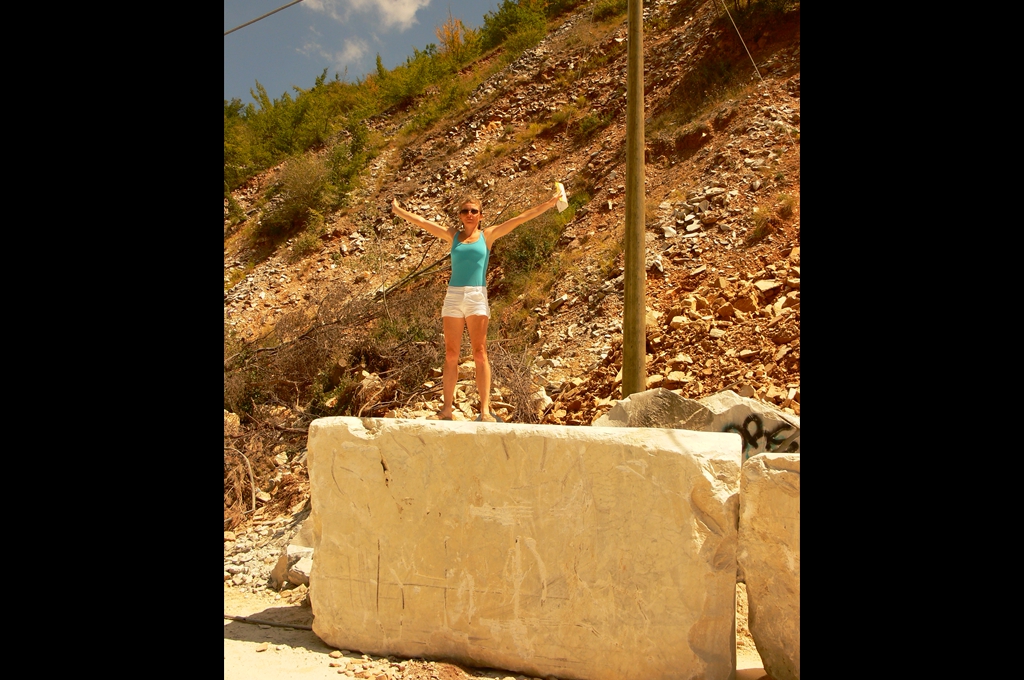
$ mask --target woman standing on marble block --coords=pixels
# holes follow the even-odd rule
[[[473,196],[465,196],[458,204],[461,227],[446,228],[399,207],[397,198],[392,201],[392,209],[394,214],[451,244],[451,276],[441,314],[445,341],[445,360],[443,370],[443,409],[430,419],[453,420],[454,396],[458,375],[458,362],[464,329],[468,329],[475,367],[475,378],[480,400],[478,421],[496,422],[490,407],[491,372],[486,347],[487,328],[490,314],[486,286],[486,271],[490,252],[495,241],[524,223],[540,215],[556,205],[562,193],[557,193],[549,199],[500,224],[485,228],[480,227],[483,216],[481,201]]]

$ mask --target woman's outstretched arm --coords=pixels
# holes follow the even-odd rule
[[[484,230],[485,235],[487,238],[488,246],[497,239],[509,233],[517,227],[526,222],[540,215],[555,206],[561,194],[556,193],[549,199],[500,224],[488,228]]]
[[[435,236],[451,243],[453,237],[453,233],[451,229],[446,229],[433,222],[408,211],[400,207],[396,198],[394,198],[392,204],[392,210],[395,215],[421,228]]]

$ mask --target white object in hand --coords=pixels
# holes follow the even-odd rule
[[[568,206],[567,196],[563,184],[559,182],[555,182],[555,186],[560,195],[556,205],[558,212],[564,211]]]

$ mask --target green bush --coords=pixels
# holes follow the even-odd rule
[[[251,103],[244,106],[238,98],[224,102],[224,179],[226,192],[234,190],[249,178],[293,155],[324,145],[348,118],[357,118],[360,110],[366,107],[367,95],[366,88],[339,81],[337,74],[334,81],[327,81],[325,68],[311,89],[295,88],[295,99],[285,92],[281,98],[272,100],[259,82],[250,93],[257,105]]]
[[[594,9],[593,19],[597,21],[602,21],[622,14],[626,12],[628,8],[628,0],[599,0]]]
[[[507,278],[513,281],[519,277],[530,273],[551,256],[560,235],[560,230],[551,216],[546,216],[521,226],[501,241],[500,262]]]
[[[229,194],[226,195],[228,203],[228,214],[227,218],[230,225],[234,225],[244,220],[245,216],[244,211],[239,203]]]
[[[324,69],[320,76],[316,78],[314,87],[308,90],[295,87],[298,96],[290,113],[294,130],[290,152],[295,153],[319,146],[326,142],[333,130],[333,122],[338,112],[337,102],[332,99],[325,84],[327,69]]]
[[[355,121],[346,125],[346,130],[349,134],[349,140],[337,143],[328,153],[326,162],[327,172],[327,187],[324,195],[331,200],[326,204],[330,207],[340,207],[346,203],[348,194],[357,187],[360,172],[377,153],[371,142],[369,128],[361,121]]]
[[[514,36],[520,36],[514,43],[517,48],[530,41],[535,40],[523,50],[531,47],[542,39],[546,28],[546,19],[543,13],[534,9],[530,5],[512,0],[504,0],[496,12],[489,12],[484,15],[484,24],[480,31],[481,49],[486,51],[505,43]],[[539,31],[541,38],[533,40]]]
[[[225,195],[239,186],[249,175],[249,169],[250,161],[246,126],[241,114],[243,106],[240,100],[236,98],[230,101],[224,100],[224,173]]]
[[[733,0],[731,12],[734,19],[738,21],[756,17],[770,17],[785,13],[792,8],[800,9],[800,0]],[[720,13],[724,13],[724,9],[719,9]]]
[[[613,116],[611,112],[604,112],[602,113],[591,113],[580,120],[574,132],[574,137],[577,142],[581,142],[587,140],[597,131],[606,127],[612,122]]]
[[[352,152],[355,143],[342,141],[334,146],[327,156],[328,176],[328,181],[334,189],[339,203],[343,200],[343,196],[354,189],[361,166],[360,159],[361,154]]]
[[[566,129],[577,115],[578,111],[576,104],[567,104],[552,113],[544,124],[544,129],[538,134],[549,135],[556,134]]]
[[[548,0],[545,11],[546,16],[550,18],[556,17],[577,7],[587,1],[585,0]]]
[[[447,114],[464,106],[470,90],[459,79],[451,79],[441,90],[437,95],[422,103],[417,113],[404,129],[405,132],[414,133],[426,130],[437,121]]]
[[[496,289],[498,293],[515,294],[543,265],[552,263],[552,257],[566,224],[573,219],[578,208],[590,201],[590,196],[585,192],[577,192],[569,197],[569,207],[561,212],[548,212],[521,226],[497,242],[492,255],[493,260],[503,271],[503,280],[497,283]]]
[[[282,170],[280,184],[278,188],[281,198],[263,218],[258,231],[260,236],[266,236],[274,239],[289,236],[305,227],[309,218],[317,211],[322,210],[329,202],[328,167],[319,157],[303,155],[288,161]]]
[[[408,105],[414,98],[423,94],[428,86],[437,84],[454,73],[453,61],[438,52],[436,45],[428,44],[423,52],[413,47],[413,56],[407,58],[405,63],[401,64],[391,71],[384,68],[379,53],[377,56],[375,81],[385,108],[397,105],[402,106]]]
[[[304,230],[294,241],[289,257],[290,262],[295,262],[308,255],[319,251],[323,245],[321,237],[326,232],[326,227],[323,214],[315,209],[310,209],[310,217]]]
[[[506,63],[510,63],[516,59],[525,52],[535,46],[543,40],[546,34],[546,28],[542,26],[532,28],[518,32],[508,37],[504,44],[506,50],[503,58]]]

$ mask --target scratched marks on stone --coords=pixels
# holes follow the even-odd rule
[[[469,506],[469,513],[471,517],[479,517],[485,520],[492,521],[496,521],[505,526],[510,526],[517,525],[522,523],[533,515],[533,510],[531,505],[520,505],[508,506],[507,504],[499,508],[487,505],[481,506]]]

